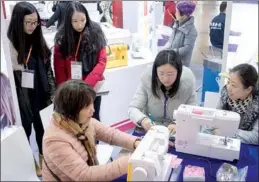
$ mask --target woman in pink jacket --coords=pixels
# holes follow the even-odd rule
[[[79,80],[70,80],[61,85],[56,92],[56,95],[54,99],[54,112],[49,126],[44,135],[43,142],[43,150],[44,160],[42,172],[43,181],[110,181],[117,178],[122,175],[127,173],[127,169],[128,161],[130,156],[124,156],[110,163],[103,165],[99,165],[96,155],[96,140],[100,140],[107,143],[132,150],[136,148],[140,141],[137,137],[132,136],[109,127],[107,127],[92,117],[94,112],[93,102],[95,97],[95,93],[91,87],[84,82]]]

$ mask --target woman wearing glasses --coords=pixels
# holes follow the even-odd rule
[[[33,125],[36,135],[36,139],[40,155],[39,159],[41,167],[42,155],[42,141],[44,130],[39,112],[41,110],[48,106],[51,102],[51,98],[55,90],[55,84],[50,62],[51,52],[46,43],[43,37],[41,26],[39,23],[40,19],[39,14],[34,6],[27,2],[19,2],[14,7],[12,14],[10,23],[7,34],[8,38],[10,41],[10,52],[14,76],[18,99],[22,122],[24,129],[29,141]],[[38,176],[41,176],[41,170],[35,162],[36,170]]]
[[[173,116],[173,112],[182,104],[196,105],[195,77],[190,69],[182,65],[182,62],[179,55],[176,51],[172,50],[163,50],[159,52],[154,62],[153,67],[149,67],[143,74],[141,78],[140,85],[137,90],[130,103],[128,112],[129,114],[129,118],[134,121],[138,129],[143,129],[146,131],[150,129],[153,124],[163,125],[168,127],[169,131],[173,134],[175,133],[175,122]]]

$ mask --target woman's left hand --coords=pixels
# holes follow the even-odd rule
[[[175,134],[176,130],[176,124],[170,124],[168,125],[168,129],[170,133],[171,134]]]

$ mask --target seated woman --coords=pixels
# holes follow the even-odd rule
[[[174,133],[175,129],[175,124],[174,120],[173,115],[174,110],[178,108],[182,104],[196,105],[195,77],[190,69],[186,67],[182,66],[182,62],[178,54],[173,50],[163,50],[159,52],[155,60],[152,68],[148,67],[141,77],[141,82],[129,106],[128,114],[131,120],[134,121],[137,127],[143,128],[147,131],[152,126],[153,120],[157,124],[168,126],[169,130]]]
[[[130,156],[124,156],[110,163],[103,165],[98,165],[98,161],[96,155],[96,140],[100,140],[110,144],[120,146],[132,150],[136,148],[139,143],[139,139],[135,137],[106,126],[92,117],[94,112],[94,108],[93,104],[95,97],[95,93],[93,89],[83,81],[77,80],[70,80],[59,86],[54,99],[54,112],[49,126],[44,134],[43,143],[43,148],[44,160],[42,173],[43,181],[110,181],[121,176],[127,172],[128,161]]]
[[[256,70],[252,65],[246,64],[240,64],[230,70],[229,79],[227,85],[222,88],[220,101],[218,105],[219,109],[227,110],[236,112],[240,114],[241,118],[238,132],[235,137],[240,139],[242,143],[254,144],[258,145],[258,133],[259,111],[259,95],[258,78],[258,74]],[[216,134],[216,130],[214,133]]]

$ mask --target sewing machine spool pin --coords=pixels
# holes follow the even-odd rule
[[[225,135],[224,144],[225,145],[227,145],[227,137]]]

